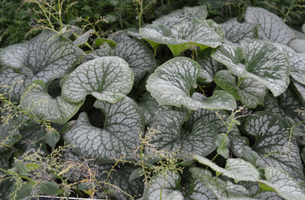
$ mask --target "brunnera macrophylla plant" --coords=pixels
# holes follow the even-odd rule
[[[151,199],[208,199],[305,199],[303,165],[305,137],[304,115],[298,114],[305,104],[305,64],[303,50],[295,40],[304,42],[304,34],[290,28],[277,16],[261,8],[248,7],[245,14],[245,22],[241,23],[233,19],[222,24],[218,24],[207,18],[206,6],[180,9],[158,19],[136,31],[121,31],[102,39],[98,37],[93,46],[97,48],[87,54],[79,46],[79,40],[73,42],[67,36],[48,29],[43,30],[40,35],[27,42],[10,46],[0,51],[0,77],[3,108],[10,102],[18,111],[22,111],[19,116],[10,117],[8,110],[2,109],[0,161],[3,176],[8,173],[21,176],[25,182],[23,187],[18,183],[21,191],[10,198],[18,199],[39,194],[46,194],[66,196],[81,195],[85,197]],[[68,180],[62,172],[61,181],[51,176],[46,184],[55,187],[53,193],[41,187],[34,187],[30,171],[37,170],[25,162],[12,162],[12,158],[37,148],[38,143],[43,145],[46,156],[64,143],[71,145],[71,154],[95,161],[97,168],[96,179],[68,179],[76,185],[68,190],[62,182]],[[0,196],[4,198],[17,187],[2,178]],[[88,33],[84,34],[83,42],[88,41]],[[44,122],[53,128],[46,128],[40,124]],[[92,180],[107,185],[93,185]],[[151,136],[150,130],[158,130]]]

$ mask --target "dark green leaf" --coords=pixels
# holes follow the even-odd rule
[[[51,149],[55,149],[55,147],[57,143],[60,139],[60,136],[58,132],[54,129],[49,131],[48,131],[45,136],[45,142],[53,148]]]
[[[52,181],[41,181],[39,184],[39,190],[43,193],[47,195],[57,195],[61,193],[62,192],[59,188],[59,186],[56,182]]]

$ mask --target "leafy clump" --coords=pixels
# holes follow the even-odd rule
[[[305,140],[305,119],[303,113],[305,98],[303,49],[294,45],[305,36],[286,25],[281,18],[264,9],[248,6],[244,13],[245,23],[232,20],[219,24],[207,18],[208,6],[185,7],[166,14],[143,26],[143,14],[153,8],[155,1],[135,1],[139,29],[124,30],[108,35],[99,33],[97,24],[104,21],[104,17],[93,23],[87,18],[82,20],[88,23],[82,27],[66,25],[62,19],[63,0],[54,5],[54,15],[45,15],[48,28],[31,40],[4,48],[0,53],[0,91],[1,128],[0,133],[0,197],[7,199],[21,199],[44,195],[67,197],[77,196],[87,198],[126,199],[267,199],[271,197],[288,200],[305,198],[303,165]],[[38,4],[43,12],[47,3]],[[116,21],[114,17],[109,14],[106,19]],[[59,27],[53,25],[53,19],[59,22]],[[113,1],[111,5],[121,4]]]

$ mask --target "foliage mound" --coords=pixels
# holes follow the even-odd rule
[[[1,106],[0,153],[0,197],[4,199],[27,199],[41,195],[68,197],[76,196],[89,198],[161,200],[172,199],[180,200],[219,199],[281,199],[292,200],[305,199],[303,164],[305,156],[305,121],[303,108],[305,104],[305,63],[304,34],[286,25],[281,18],[262,8],[247,6],[244,15],[245,21],[241,23],[235,18],[219,24],[208,18],[208,8],[204,5],[176,10],[142,26],[139,19],[139,29],[129,29],[101,37],[94,28],[80,34],[79,29],[66,26],[59,17],[60,30],[56,32],[53,26],[46,28],[37,36],[26,42],[5,47],[0,53]],[[138,17],[142,17],[142,1],[137,1]]]

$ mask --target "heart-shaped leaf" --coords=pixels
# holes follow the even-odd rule
[[[134,82],[135,82],[134,86],[137,87],[139,83],[139,82],[144,76],[147,72],[152,72],[156,67],[156,63],[154,57],[154,56],[151,51],[142,41],[134,39],[128,39],[120,42],[114,49],[112,54],[113,56],[117,56],[124,59],[129,65],[129,66],[132,70],[134,75]]]
[[[195,58],[196,61],[200,64],[201,68],[200,75],[197,81],[209,83],[214,81],[214,77],[215,75],[218,71],[226,69],[226,67],[221,63],[211,58],[212,48],[207,48],[200,52]]]
[[[129,65],[133,72],[134,76],[134,86],[137,87],[140,81],[144,76],[148,72],[152,72],[156,68],[156,64],[154,56],[147,46],[143,42],[139,40],[133,39],[123,39],[120,43],[116,45],[114,49],[111,48],[104,45],[100,46],[101,49],[96,50],[92,53],[85,56],[86,62],[95,58],[107,56],[117,56],[124,59]]]
[[[241,199],[245,200],[252,199],[250,196],[249,191],[244,188],[243,186],[224,181],[218,178],[212,176],[211,172],[207,170],[195,167],[194,167],[190,169],[190,170],[194,178],[196,178],[202,181],[216,197],[218,199]]]
[[[179,188],[180,181],[181,179],[180,175],[172,172],[167,172],[169,173],[159,173],[154,175],[151,179],[150,184],[146,185],[146,187],[143,195],[141,199],[146,200],[153,200],[166,198],[166,197]]]
[[[283,170],[271,167],[267,167],[265,170],[265,176],[267,181],[261,180],[258,182],[260,183],[268,186],[273,189],[282,197],[287,200],[301,200],[305,198],[305,194],[304,192],[296,181],[287,173]]]
[[[241,78],[250,78],[255,80],[259,82],[268,88],[272,92],[274,96],[278,96],[286,90],[289,84],[290,63],[288,59],[284,53],[277,49],[277,47],[271,43],[266,42],[258,40],[248,40],[246,41],[242,41],[241,44],[242,50],[238,47],[233,46],[229,45],[223,45],[216,50],[211,56],[217,61],[222,63],[227,66],[228,70],[233,74]],[[239,63],[243,56],[243,54],[246,61],[245,65]]]
[[[117,102],[125,96],[131,90],[133,83],[133,74],[127,63],[122,59],[118,57],[113,56],[109,57],[103,57],[92,60],[82,64],[68,76],[64,80],[62,88],[62,95],[65,100],[72,103],[77,103],[83,101],[86,96],[90,94],[100,100],[107,101],[113,103]]]
[[[201,6],[191,7],[183,7],[183,9],[179,9],[174,11],[167,15],[165,15],[159,18],[152,22],[154,24],[159,25],[163,25],[170,28],[175,25],[184,22],[192,21],[193,19],[204,20],[206,19],[208,13],[207,9],[205,5]]]
[[[246,78],[248,79],[243,79],[237,86],[236,83],[236,77],[232,76],[230,72],[226,70],[221,70],[216,73],[215,78],[215,83],[230,94],[235,97],[236,100],[241,100],[242,104],[245,105],[250,108],[255,108],[258,104],[263,105],[264,105],[264,97],[267,95],[268,91],[266,87],[258,82],[252,79]]]
[[[24,43],[10,46],[4,49],[0,53],[0,65],[10,67],[0,69],[0,79],[2,84],[13,85],[12,87],[13,91],[11,95],[13,101],[19,101],[25,87],[31,82],[38,79],[46,83],[47,85],[57,78],[63,77],[72,71],[75,65],[79,60],[81,56],[85,54],[82,50],[75,45],[72,41],[60,36],[54,37],[57,33],[48,29],[44,29],[41,34],[31,40]],[[0,90],[4,93],[9,93],[10,88],[5,88],[1,87]],[[20,80],[24,82],[15,83]]]
[[[238,19],[233,19],[221,24],[218,25],[222,28],[226,39],[234,43],[238,43],[244,40],[257,38],[257,25],[250,23],[245,23],[247,22],[241,23],[240,23],[236,20]]]
[[[227,162],[225,168],[222,168],[217,165],[208,159],[199,155],[195,155],[194,158],[196,160],[200,163],[208,166],[214,170],[215,172],[216,170],[216,175],[218,176],[222,174],[230,178],[234,179],[235,183],[239,182],[240,181],[258,181],[259,177],[259,173],[253,165],[248,162],[244,161],[243,159],[235,158],[231,158],[227,159]]]
[[[258,34],[259,38],[268,41],[276,43],[288,44],[291,40],[296,38],[296,36],[292,29],[285,24],[282,19],[277,16],[274,14],[262,8],[248,6],[246,10],[245,17],[245,21],[250,23],[257,24],[259,25],[258,32]]]
[[[226,109],[231,110],[236,107],[236,103],[233,97],[227,93],[223,91],[215,91],[213,96],[209,98],[203,102],[194,100],[190,97],[190,89],[195,86],[196,88],[196,80],[199,76],[200,72],[200,65],[196,62],[188,58],[182,57],[178,57],[170,60],[158,67],[155,71],[150,77],[147,82],[146,88],[157,101],[161,105],[173,105],[178,107],[182,106],[182,105],[191,110],[197,110],[198,108],[213,109]]]
[[[90,123],[86,113],[81,113],[76,122],[68,132],[64,136],[64,140],[68,143],[72,143],[76,146],[74,150],[77,154],[96,159],[98,162],[116,162],[111,158],[120,158],[120,156],[125,155],[127,160],[128,159],[133,156],[133,152],[139,145],[138,130],[143,132],[144,122],[140,109],[133,100],[126,96],[124,99],[114,104],[103,101],[96,101],[94,105],[95,107],[100,109],[104,112],[106,120],[103,129],[92,126]]]
[[[202,50],[208,47],[216,48],[217,46],[221,45],[224,39],[223,33],[220,27],[216,23],[211,20],[199,21],[195,19],[195,20],[189,22],[185,22],[174,26],[170,29],[162,25],[149,25],[143,28],[140,28],[139,33],[144,39],[152,41],[157,43],[164,44],[168,45],[174,56],[177,56],[188,49],[197,46]]]
[[[266,166],[274,166],[284,170],[292,176],[296,178],[303,178],[302,165],[300,157],[299,150],[296,144],[295,138],[291,138],[291,137],[287,131],[289,127],[283,120],[276,116],[266,112],[256,112],[255,115],[248,116],[245,125],[245,131],[256,138],[255,144],[252,148],[261,158],[257,162],[258,165],[263,167]]]
[[[21,104],[21,108],[29,111],[39,118],[44,120],[48,120],[54,123],[60,123],[64,124],[65,123],[76,114],[80,107],[84,102],[83,100],[76,104],[69,103],[64,100],[61,96],[54,98],[49,95],[45,83],[39,80],[34,81],[26,87],[20,103]]]
[[[167,111],[159,114],[152,119],[152,123],[149,128],[156,128],[159,130],[155,134],[151,142],[155,147],[157,149],[165,149],[168,151],[175,150],[179,150],[181,156],[188,156],[197,154],[200,155],[205,156],[209,154],[216,149],[215,141],[218,133],[215,127],[211,124],[207,122],[202,121],[198,121],[193,125],[192,132],[188,133],[182,129],[182,125],[188,120],[188,114],[186,113],[175,111]]]

